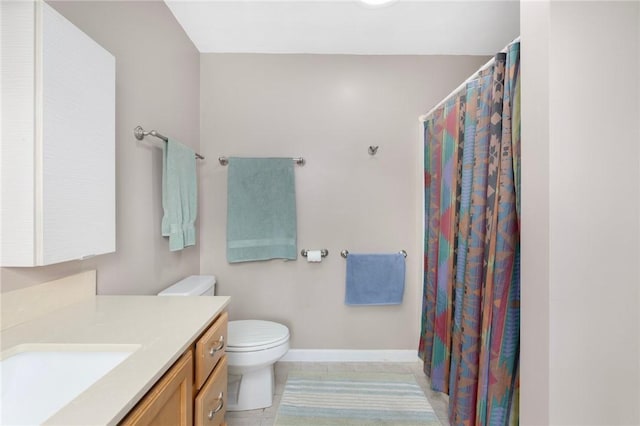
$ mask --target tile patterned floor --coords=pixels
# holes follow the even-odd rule
[[[378,363],[374,362],[358,363],[325,363],[293,362],[277,362],[275,368],[275,390],[274,403],[270,408],[239,412],[227,412],[226,419],[228,426],[273,426],[289,370],[325,371],[329,372],[350,371],[390,372],[407,373],[414,373],[417,382],[424,392],[443,426],[450,426],[447,418],[448,396],[430,389],[428,379],[422,371],[422,366],[419,362],[411,363]]]

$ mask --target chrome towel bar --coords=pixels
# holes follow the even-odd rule
[[[290,159],[292,160],[298,165],[303,166],[306,162],[304,158],[302,157],[294,157]],[[224,166],[228,165],[228,157],[222,156],[218,158],[220,164]]]
[[[139,140],[143,140],[144,137],[150,135],[158,138],[168,143],[168,137],[165,136],[156,131],[157,130],[145,131],[141,126],[137,126],[134,130],[134,136]],[[199,159],[205,159],[205,157],[195,152],[195,157]]]
[[[343,258],[347,258],[349,254],[348,250],[342,250],[340,253]],[[407,255],[407,252],[404,250],[400,250],[400,252],[399,253],[403,255],[406,259]]]

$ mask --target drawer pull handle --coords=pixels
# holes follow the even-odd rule
[[[212,420],[215,415],[224,408],[224,393],[222,392],[221,391],[218,397],[219,405],[214,409],[208,412],[208,420]]]
[[[224,348],[224,336],[220,336],[219,340],[218,341],[218,346],[214,348],[213,346],[209,351],[209,354],[214,357],[216,353]]]

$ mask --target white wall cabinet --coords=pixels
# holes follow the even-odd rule
[[[0,266],[31,266],[46,265],[115,251],[115,58],[108,52],[43,1],[0,1],[1,39],[1,92],[2,96],[0,166]]]

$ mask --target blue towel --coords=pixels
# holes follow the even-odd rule
[[[355,254],[349,253],[347,257],[346,284],[345,305],[381,305],[402,304],[405,281],[405,258],[401,253],[387,254]]]
[[[295,260],[297,256],[297,228],[295,187],[293,161],[289,158],[230,158],[228,174],[227,238],[227,259],[229,263],[274,259],[279,258]]]
[[[163,236],[169,236],[169,247],[170,251],[182,250],[185,246],[194,246],[196,241],[195,222],[197,214],[197,181],[195,151],[179,142],[170,140],[163,147],[162,201],[164,213],[161,226]]]

